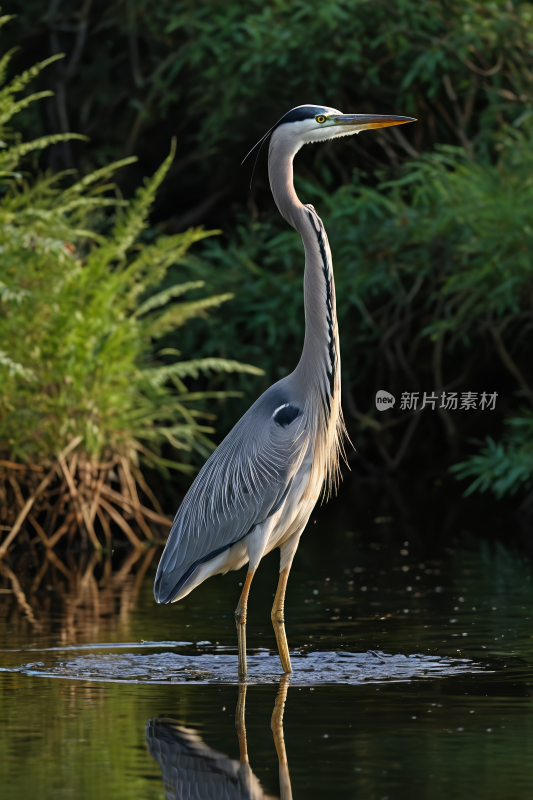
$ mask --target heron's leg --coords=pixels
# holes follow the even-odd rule
[[[237,732],[239,742],[240,760],[240,777],[247,792],[247,796],[251,796],[252,792],[252,775],[248,757],[245,721],[245,703],[247,687],[245,683],[239,681],[237,706],[235,717],[235,725]]]
[[[271,614],[272,621],[277,642],[281,663],[285,673],[291,673],[292,669],[285,630],[284,619],[284,608],[285,594],[290,568],[290,566],[283,568],[280,574],[277,590]]]
[[[235,725],[237,732],[239,742],[240,760],[241,763],[248,763],[247,743],[245,721],[245,703],[247,687],[245,683],[239,682],[238,691],[238,698],[235,716]]]
[[[291,673],[292,669],[285,630],[284,619],[284,613],[285,595],[288,578],[293,559],[299,542],[300,534],[293,537],[287,542],[281,546],[280,551],[281,570],[277,590],[272,608],[271,617],[277,642],[280,658],[283,669],[286,673]]]
[[[235,612],[235,618],[237,630],[238,642],[238,652],[239,674],[240,678],[246,676],[247,671],[246,654],[246,623],[248,596],[252,579],[256,569],[251,569],[247,574],[239,602]]]
[[[280,681],[280,685],[271,720],[271,728],[273,733],[275,745],[278,757],[279,765],[280,795],[281,800],[292,800],[292,793],[283,730],[283,718],[284,710],[290,678],[290,675],[283,675]]]

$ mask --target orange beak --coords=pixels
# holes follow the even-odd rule
[[[403,116],[385,115],[359,114],[352,115],[338,115],[332,117],[334,123],[341,125],[348,125],[352,127],[357,127],[362,130],[380,128],[404,124],[411,122],[417,121],[417,119]]]

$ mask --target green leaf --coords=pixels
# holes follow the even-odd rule
[[[154,388],[162,386],[170,377],[175,376],[182,378],[190,377],[196,379],[200,373],[208,374],[212,372],[218,373],[223,372],[230,373],[234,372],[251,374],[256,375],[263,375],[264,371],[252,365],[239,363],[235,361],[217,358],[206,358],[182,362],[178,362],[172,365],[153,368],[144,371],[143,374]]]

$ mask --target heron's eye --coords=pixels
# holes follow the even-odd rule
[[[323,123],[326,121],[326,117],[322,115],[318,115],[315,120],[319,123]]]

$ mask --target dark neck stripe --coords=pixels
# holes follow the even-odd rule
[[[336,367],[336,359],[333,316],[332,277],[325,243],[323,226],[321,221],[317,214],[309,209],[308,213],[312,222],[316,234],[322,261],[322,269],[326,291],[326,320],[328,332],[328,350],[330,365],[330,369],[326,368],[326,373],[329,385],[329,394],[332,398],[334,394]],[[327,400],[329,410],[329,396]]]

